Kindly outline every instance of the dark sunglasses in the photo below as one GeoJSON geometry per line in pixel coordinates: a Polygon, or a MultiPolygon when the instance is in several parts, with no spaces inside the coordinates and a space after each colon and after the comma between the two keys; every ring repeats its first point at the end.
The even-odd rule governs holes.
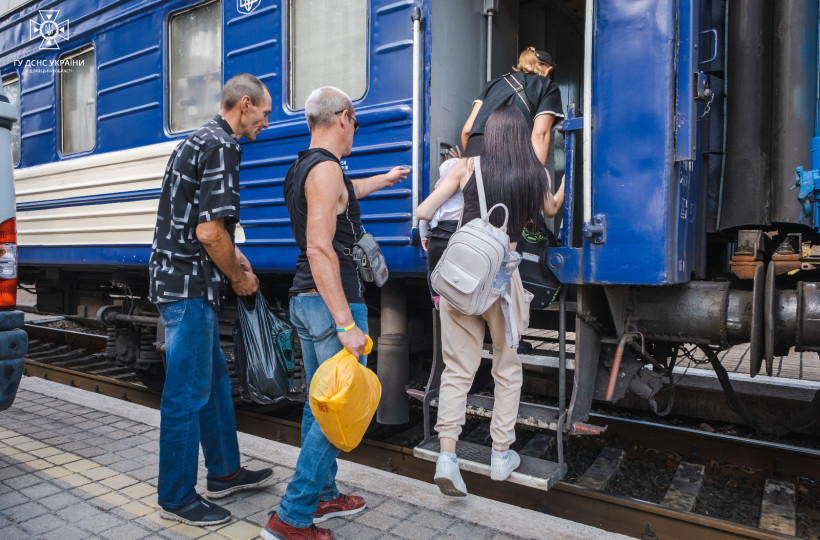
{"type": "Polygon", "coordinates": [[[360,124],[356,119],[355,117],[351,116],[348,110],[346,109],[342,109],[344,110],[337,111],[333,114],[336,115],[340,114],[344,112],[348,112],[348,116],[352,119],[354,127],[354,134],[359,130],[360,124]]]}

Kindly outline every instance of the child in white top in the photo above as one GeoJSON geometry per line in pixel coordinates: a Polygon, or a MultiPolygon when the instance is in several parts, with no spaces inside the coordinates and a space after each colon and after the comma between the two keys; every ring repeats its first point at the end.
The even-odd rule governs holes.
{"type": "MultiPolygon", "coordinates": [[[[450,237],[456,231],[463,207],[463,196],[461,190],[458,190],[438,207],[431,220],[420,220],[419,224],[420,236],[422,240],[422,247],[428,253],[427,264],[427,278],[434,304],[438,308],[439,296],[430,285],[430,275],[441,257],[450,237]]],[[[439,178],[435,185],[435,189],[439,187],[443,180],[450,173],[461,158],[460,148],[456,147],[449,151],[451,157],[441,164],[439,170],[439,178]]]]}

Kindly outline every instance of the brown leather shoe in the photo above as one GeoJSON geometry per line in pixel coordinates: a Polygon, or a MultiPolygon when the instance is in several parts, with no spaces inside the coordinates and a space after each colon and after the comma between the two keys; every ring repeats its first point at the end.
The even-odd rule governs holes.
{"type": "Polygon", "coordinates": [[[329,529],[319,528],[313,525],[307,528],[299,528],[291,526],[281,521],[274,512],[268,521],[265,527],[261,529],[260,536],[265,540],[334,540],[334,534],[329,529]]]}
{"type": "Polygon", "coordinates": [[[351,515],[363,511],[366,505],[364,498],[355,495],[351,496],[340,494],[337,498],[331,501],[320,501],[314,514],[313,523],[319,523],[334,517],[351,515]]]}

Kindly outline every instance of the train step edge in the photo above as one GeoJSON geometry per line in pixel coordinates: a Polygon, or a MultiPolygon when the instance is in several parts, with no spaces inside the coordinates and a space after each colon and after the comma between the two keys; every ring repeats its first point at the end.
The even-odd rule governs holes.
{"type": "MultiPolygon", "coordinates": [[[[542,490],[549,490],[563,478],[567,470],[566,465],[561,466],[556,462],[536,458],[520,454],[521,464],[510,476],[506,481],[542,490]]],[[[466,441],[459,441],[457,447],[457,454],[459,466],[461,470],[489,476],[490,472],[491,448],[466,441]]],[[[420,443],[413,451],[415,457],[429,461],[437,461],[439,454],[439,441],[437,436],[431,436],[420,443]]]]}

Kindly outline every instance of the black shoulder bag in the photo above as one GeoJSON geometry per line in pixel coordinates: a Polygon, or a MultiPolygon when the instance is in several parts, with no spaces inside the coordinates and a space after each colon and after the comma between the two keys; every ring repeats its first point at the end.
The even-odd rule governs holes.
{"type": "Polygon", "coordinates": [[[535,296],[531,303],[531,309],[545,309],[554,301],[560,289],[561,284],[548,265],[548,248],[557,246],[557,240],[551,230],[547,227],[543,217],[539,213],[537,225],[533,224],[523,230],[523,240],[518,242],[516,250],[522,255],[519,271],[524,288],[535,296]]]}
{"type": "Polygon", "coordinates": [[[362,280],[366,282],[373,283],[379,288],[387,281],[389,274],[386,260],[375,238],[369,233],[363,231],[363,234],[348,248],[335,241],[333,242],[341,252],[351,257],[356,265],[359,274],[362,280]]]}

